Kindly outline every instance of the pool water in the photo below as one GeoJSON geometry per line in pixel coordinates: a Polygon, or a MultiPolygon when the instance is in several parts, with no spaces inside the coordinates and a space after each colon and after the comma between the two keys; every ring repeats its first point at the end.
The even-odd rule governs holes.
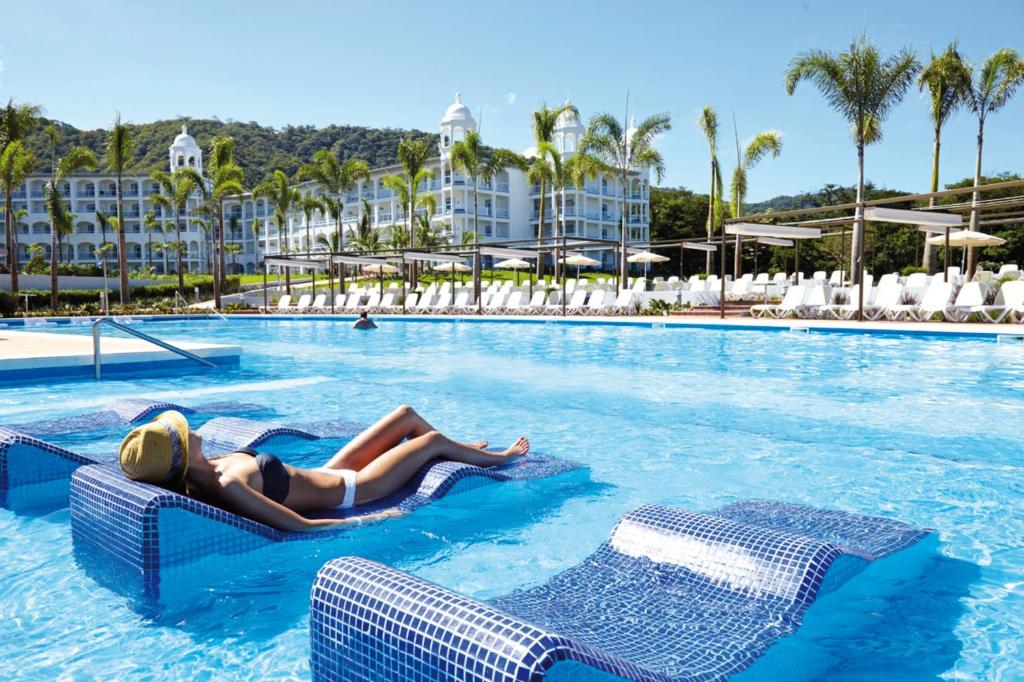
{"type": "MultiPolygon", "coordinates": [[[[485,599],[540,582],[584,559],[606,538],[617,517],[648,501],[702,511],[745,498],[771,498],[894,518],[939,530],[943,545],[918,582],[884,600],[856,605],[858,628],[816,641],[822,679],[1020,679],[1024,662],[1024,513],[1024,459],[1020,445],[1024,405],[1024,346],[982,339],[586,325],[383,321],[378,331],[363,334],[335,321],[242,320],[145,323],[145,331],[169,339],[240,343],[245,350],[240,366],[171,377],[119,378],[0,388],[0,425],[95,411],[111,398],[130,395],[169,399],[188,405],[228,400],[259,404],[285,422],[341,418],[368,424],[399,403],[410,403],[438,428],[462,439],[489,438],[496,447],[527,434],[535,451],[581,461],[589,470],[562,479],[492,486],[447,498],[402,520],[361,529],[315,545],[316,562],[302,542],[275,546],[247,576],[199,562],[210,585],[154,609],[92,577],[72,550],[67,509],[40,515],[0,512],[0,677],[260,679],[308,677],[308,592],[317,566],[338,555],[364,554],[465,594],[485,599]]],[[[51,439],[80,452],[115,449],[124,432],[110,429],[83,437],[51,439]]],[[[298,465],[320,464],[340,442],[287,446],[279,454],[298,465]]]]}

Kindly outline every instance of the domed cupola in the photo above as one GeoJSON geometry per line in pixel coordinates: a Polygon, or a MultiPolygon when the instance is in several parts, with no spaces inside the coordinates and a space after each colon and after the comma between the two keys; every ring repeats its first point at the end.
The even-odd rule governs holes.
{"type": "MultiPolygon", "coordinates": [[[[575,152],[584,133],[584,128],[578,116],[569,108],[558,116],[554,130],[553,140],[559,151],[563,156],[575,152]]],[[[572,107],[571,101],[566,100],[564,107],[572,107]]]]}
{"type": "Polygon", "coordinates": [[[470,110],[462,101],[461,93],[455,93],[455,100],[447,109],[440,123],[440,135],[439,148],[442,155],[446,156],[449,149],[456,142],[460,141],[464,138],[466,131],[477,129],[477,124],[472,115],[470,110]]]}
{"type": "Polygon", "coordinates": [[[192,136],[188,134],[187,125],[182,123],[181,133],[177,135],[169,149],[170,169],[172,173],[179,168],[190,167],[202,174],[202,151],[192,136]]]}

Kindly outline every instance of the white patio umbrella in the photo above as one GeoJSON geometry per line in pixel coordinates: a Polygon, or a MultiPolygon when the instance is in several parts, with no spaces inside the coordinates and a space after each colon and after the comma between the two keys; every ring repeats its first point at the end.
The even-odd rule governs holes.
{"type": "Polygon", "coordinates": [[[493,284],[493,269],[511,269],[515,270],[515,283],[518,287],[518,270],[531,268],[531,264],[519,258],[510,258],[497,263],[492,266],[492,275],[491,280],[493,284]]]}
{"type": "Polygon", "coordinates": [[[388,264],[369,264],[363,266],[363,275],[371,274],[369,275],[375,274],[378,276],[381,296],[383,296],[383,285],[384,281],[383,276],[385,274],[393,274],[398,272],[397,268],[388,264]]]}
{"type": "Polygon", "coordinates": [[[462,273],[471,272],[472,268],[462,263],[454,261],[441,263],[432,269],[436,272],[452,273],[452,282],[454,283],[454,274],[457,272],[462,273]]]}
{"type": "Polygon", "coordinates": [[[644,273],[645,278],[647,274],[647,264],[654,263],[665,262],[671,260],[667,257],[647,251],[640,251],[627,257],[627,262],[632,263],[641,263],[645,264],[644,273]]]}
{"type": "MultiPolygon", "coordinates": [[[[968,249],[989,247],[1005,244],[1006,240],[992,235],[970,230],[963,230],[949,234],[949,246],[968,249]]],[[[943,233],[927,239],[930,244],[943,246],[946,242],[946,238],[943,233]]],[[[968,280],[974,276],[973,270],[965,273],[968,280]]],[[[973,268],[974,259],[969,257],[970,264],[973,268]]]]}
{"type": "Polygon", "coordinates": [[[600,264],[600,261],[580,254],[575,254],[563,260],[566,265],[577,265],[577,279],[579,279],[581,266],[585,266],[592,267],[600,264]]]}

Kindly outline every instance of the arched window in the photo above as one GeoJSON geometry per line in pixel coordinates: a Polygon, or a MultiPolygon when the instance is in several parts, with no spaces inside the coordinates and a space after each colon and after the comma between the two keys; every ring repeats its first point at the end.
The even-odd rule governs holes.
{"type": "Polygon", "coordinates": [[[448,135],[446,133],[443,138],[443,146],[446,147],[450,146],[450,139],[448,135]]]}
{"type": "Polygon", "coordinates": [[[460,127],[455,127],[453,137],[456,142],[463,140],[464,134],[464,130],[460,127]]]}
{"type": "Polygon", "coordinates": [[[188,164],[191,168],[195,166],[195,157],[191,155],[188,159],[188,164]]]}
{"type": "Polygon", "coordinates": [[[575,136],[570,134],[565,136],[564,150],[566,153],[573,152],[575,144],[575,136]]]}
{"type": "Polygon", "coordinates": [[[184,156],[179,154],[176,161],[176,165],[179,167],[183,167],[184,165],[184,156]]]}

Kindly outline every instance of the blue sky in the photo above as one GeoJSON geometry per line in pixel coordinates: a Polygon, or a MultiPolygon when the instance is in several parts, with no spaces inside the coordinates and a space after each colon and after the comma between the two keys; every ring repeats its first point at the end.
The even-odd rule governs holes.
{"type": "MultiPolygon", "coordinates": [[[[976,0],[968,5],[944,1],[774,0],[770,2],[681,1],[495,2],[258,2],[179,0],[173,3],[112,0],[39,2],[0,0],[0,97],[42,104],[49,115],[82,127],[107,126],[116,109],[132,122],[182,116],[234,119],[272,125],[340,123],[433,130],[457,89],[474,112],[482,112],[485,142],[520,150],[529,145],[529,113],[541,102],[557,103],[569,96],[585,116],[605,110],[622,115],[626,90],[636,114],[670,111],[675,128],[659,142],[668,162],[664,184],[706,190],[708,150],[694,123],[700,108],[713,103],[723,122],[721,159],[729,167],[735,159],[731,116],[735,113],[741,142],[768,128],[783,131],[786,146],[778,159],[764,161],[751,175],[750,201],[817,188],[827,182],[851,184],[856,180],[855,154],[845,125],[808,83],[792,97],[785,95],[782,76],[792,56],[809,48],[842,50],[863,28],[886,53],[908,45],[923,55],[955,38],[969,57],[977,60],[1004,46],[1023,49],[1024,1],[976,0]]],[[[914,191],[926,191],[930,173],[931,135],[926,99],[914,90],[884,126],[885,140],[867,151],[867,176],[876,184],[914,191]]],[[[984,172],[1024,171],[1024,92],[987,122],[984,172]]],[[[953,181],[973,174],[976,123],[968,111],[957,116],[944,133],[942,180],[953,181]]]]}

